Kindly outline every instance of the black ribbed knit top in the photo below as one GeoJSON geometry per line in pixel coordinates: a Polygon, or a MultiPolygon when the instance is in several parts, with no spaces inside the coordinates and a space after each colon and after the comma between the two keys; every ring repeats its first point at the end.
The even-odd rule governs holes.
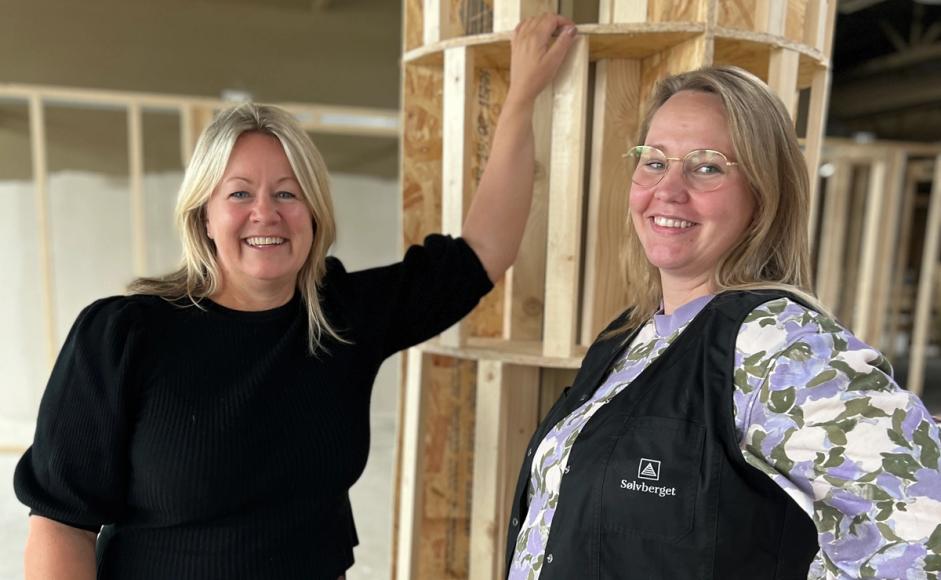
{"type": "Polygon", "coordinates": [[[436,235],[409,249],[402,263],[348,274],[337,259],[330,258],[320,294],[327,318],[351,344],[325,340],[325,351],[313,356],[307,351],[307,318],[299,294],[283,307],[261,312],[232,311],[205,299],[199,308],[146,295],[114,297],[96,301],[80,314],[62,348],[42,400],[34,443],[17,465],[14,484],[18,498],[36,514],[98,533],[98,578],[130,580],[335,579],[351,566],[357,540],[347,493],[364,469],[369,445],[369,403],[372,384],[381,362],[392,353],[434,336],[464,316],[492,286],[476,255],[463,240],[436,235]]]}

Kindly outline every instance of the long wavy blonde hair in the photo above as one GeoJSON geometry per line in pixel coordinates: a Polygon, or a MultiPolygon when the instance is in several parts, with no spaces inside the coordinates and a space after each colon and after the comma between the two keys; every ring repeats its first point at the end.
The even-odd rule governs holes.
{"type": "MultiPolygon", "coordinates": [[[[712,279],[713,291],[775,289],[791,292],[826,313],[812,293],[808,231],[810,194],[808,172],[791,119],[782,103],[761,80],[745,70],[730,65],[704,68],[668,77],[657,85],[644,116],[636,143],[644,144],[654,115],[669,98],[681,91],[699,91],[717,95],[722,102],[736,159],[744,173],[755,202],[754,219],[739,241],[720,259],[712,279]]],[[[621,252],[627,285],[628,303],[632,308],[625,324],[611,332],[619,333],[643,324],[659,309],[663,295],[659,270],[648,261],[641,242],[628,214],[627,219],[627,238],[621,252]]]]}
{"type": "Polygon", "coordinates": [[[220,290],[223,282],[214,244],[207,234],[205,224],[205,208],[213,191],[220,181],[236,141],[244,133],[256,132],[273,136],[280,142],[302,190],[303,198],[310,212],[313,225],[313,238],[309,254],[297,276],[297,288],[305,304],[308,317],[308,348],[313,355],[320,349],[324,335],[343,341],[326,318],[319,301],[319,285],[325,272],[325,261],[328,249],[335,241],[336,229],[327,170],[321,155],[304,130],[288,112],[278,107],[247,103],[220,112],[200,136],[180,187],[175,212],[175,218],[182,242],[182,263],[179,269],[163,276],[138,278],[127,289],[132,293],[157,295],[173,301],[186,297],[195,305],[220,290]]]}

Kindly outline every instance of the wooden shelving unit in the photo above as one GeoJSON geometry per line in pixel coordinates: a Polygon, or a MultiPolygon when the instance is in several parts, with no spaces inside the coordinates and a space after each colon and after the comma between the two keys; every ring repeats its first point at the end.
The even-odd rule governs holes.
{"type": "Polygon", "coordinates": [[[408,351],[401,402],[393,565],[397,580],[489,579],[502,577],[507,513],[523,450],[539,419],[574,376],[583,352],[606,323],[626,306],[618,254],[625,227],[629,181],[621,155],[633,142],[645,101],[658,79],[709,64],[736,64],[760,76],[782,98],[797,121],[801,92],[806,92],[805,153],[814,175],[819,166],[830,74],[828,67],[836,0],[679,0],[669,1],[607,0],[581,2],[538,0],[404,0],[402,178],[404,243],[420,243],[425,235],[438,231],[458,235],[465,211],[483,168],[502,101],[508,88],[509,44],[512,31],[521,18],[552,9],[573,17],[579,25],[579,37],[554,84],[538,98],[535,115],[537,169],[534,205],[517,265],[469,317],[432,342],[408,351]]]}

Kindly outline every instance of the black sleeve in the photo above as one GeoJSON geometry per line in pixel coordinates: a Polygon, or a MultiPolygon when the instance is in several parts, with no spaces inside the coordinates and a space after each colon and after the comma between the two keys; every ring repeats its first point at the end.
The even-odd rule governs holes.
{"type": "Polygon", "coordinates": [[[333,258],[328,265],[328,278],[338,282],[333,289],[343,295],[337,298],[347,305],[348,317],[356,328],[352,339],[375,342],[385,356],[424,341],[440,333],[468,314],[493,286],[483,266],[475,253],[463,239],[434,234],[427,237],[422,245],[410,246],[402,261],[391,265],[349,273],[342,272],[342,266],[333,258]]]}
{"type": "Polygon", "coordinates": [[[31,512],[71,526],[97,532],[102,525],[118,521],[124,512],[128,473],[129,405],[130,358],[140,326],[132,312],[136,310],[127,298],[117,297],[97,301],[82,312],[74,324],[59,354],[41,401],[34,442],[18,463],[14,476],[14,489],[19,500],[31,508],[31,512]]]}

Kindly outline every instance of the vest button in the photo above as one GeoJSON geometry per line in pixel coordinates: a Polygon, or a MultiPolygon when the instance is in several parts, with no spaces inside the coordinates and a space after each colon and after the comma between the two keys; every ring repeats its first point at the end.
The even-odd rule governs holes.
{"type": "Polygon", "coordinates": [[[552,554],[548,554],[546,558],[546,562],[550,564],[551,564],[553,560],[553,556],[552,554]]]}
{"type": "Polygon", "coordinates": [[[528,449],[527,450],[527,456],[531,456],[532,454],[532,449],[530,448],[528,449]]]}
{"type": "Polygon", "coordinates": [[[514,517],[511,522],[513,527],[515,527],[519,525],[519,521],[518,518],[514,517]]]}

